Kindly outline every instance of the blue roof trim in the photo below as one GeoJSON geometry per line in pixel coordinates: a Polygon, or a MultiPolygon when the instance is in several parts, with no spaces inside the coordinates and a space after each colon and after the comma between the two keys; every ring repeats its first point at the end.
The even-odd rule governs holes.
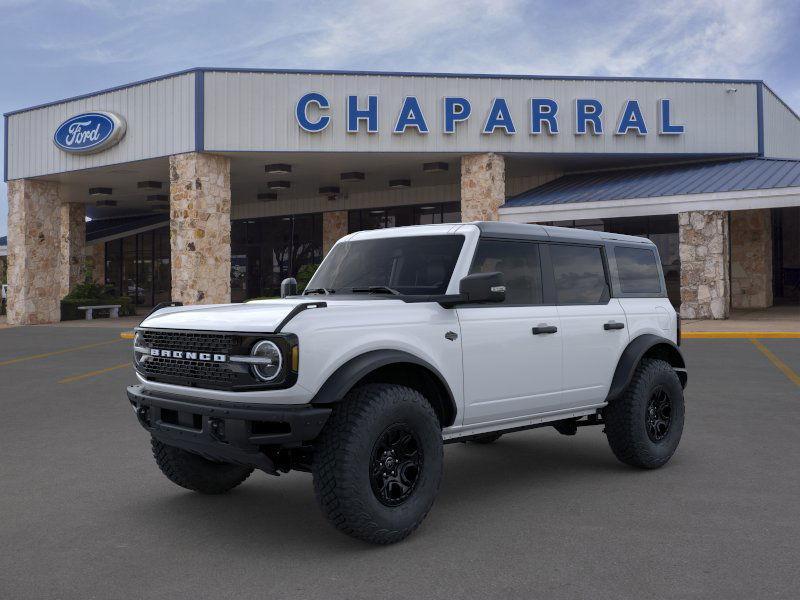
{"type": "Polygon", "coordinates": [[[569,174],[517,195],[505,201],[504,208],[576,203],[721,192],[726,192],[793,187],[800,187],[800,160],[757,158],[745,158],[733,160],[688,163],[642,168],[569,174]]]}
{"type": "Polygon", "coordinates": [[[600,81],[645,82],[704,83],[735,84],[753,84],[764,83],[760,80],[740,79],[667,78],[651,77],[564,76],[544,75],[504,74],[400,72],[382,71],[330,70],[272,69],[196,67],[158,76],[46,103],[7,112],[3,116],[10,116],[68,102],[76,101],[90,97],[192,73],[207,72],[286,74],[315,75],[338,75],[416,77],[453,78],[498,79],[519,79],[553,81],[557,80],[570,81],[600,81]]]}
{"type": "Polygon", "coordinates": [[[194,100],[195,104],[195,117],[194,121],[195,133],[195,152],[202,152],[204,149],[204,89],[205,75],[204,71],[200,70],[195,73],[195,86],[194,90],[195,94],[194,100]]]}
{"type": "Polygon", "coordinates": [[[764,126],[764,85],[763,82],[756,85],[756,95],[757,131],[757,140],[758,156],[763,158],[765,151],[764,126]]]}
{"type": "Polygon", "coordinates": [[[3,181],[6,182],[8,181],[8,135],[9,119],[7,115],[4,115],[4,154],[3,177],[3,181]]]}

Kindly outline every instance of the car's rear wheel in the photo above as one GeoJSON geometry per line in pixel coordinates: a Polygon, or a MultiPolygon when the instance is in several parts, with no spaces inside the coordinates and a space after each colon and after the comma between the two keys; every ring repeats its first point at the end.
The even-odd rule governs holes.
{"type": "Polygon", "coordinates": [[[609,404],[603,411],[606,435],[610,446],[616,457],[624,463],[643,468],[657,468],[665,464],[676,451],[682,435],[685,408],[681,383],[672,367],[666,361],[654,359],[643,359],[637,368],[630,384],[623,395],[609,404]]]}
{"type": "Polygon", "coordinates": [[[242,483],[252,472],[254,468],[227,463],[211,461],[191,452],[166,444],[151,437],[152,451],[157,464],[164,475],[171,481],[181,487],[204,494],[219,494],[227,492],[242,483]]]}
{"type": "Polygon", "coordinates": [[[429,402],[418,392],[405,386],[385,384],[368,384],[351,391],[343,401],[336,405],[315,446],[313,464],[314,489],[323,513],[336,528],[349,535],[372,543],[387,544],[402,540],[415,530],[425,518],[434,501],[441,481],[443,450],[440,424],[429,402]]]}

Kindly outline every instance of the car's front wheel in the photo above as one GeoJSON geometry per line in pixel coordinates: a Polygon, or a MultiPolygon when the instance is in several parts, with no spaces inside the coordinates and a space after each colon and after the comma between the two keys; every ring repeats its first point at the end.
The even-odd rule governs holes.
{"type": "Polygon", "coordinates": [[[657,468],[665,464],[676,451],[682,435],[684,420],[684,401],[682,385],[673,368],[663,360],[643,359],[636,369],[631,382],[623,395],[610,403],[603,411],[605,430],[609,444],[616,457],[624,463],[643,468],[657,468]]]}
{"type": "Polygon", "coordinates": [[[334,526],[344,533],[372,543],[387,544],[402,540],[415,530],[425,518],[435,500],[441,480],[443,456],[441,428],[437,417],[430,404],[419,392],[401,385],[370,384],[353,389],[343,401],[336,405],[314,449],[313,472],[315,493],[324,514],[334,526]]]}

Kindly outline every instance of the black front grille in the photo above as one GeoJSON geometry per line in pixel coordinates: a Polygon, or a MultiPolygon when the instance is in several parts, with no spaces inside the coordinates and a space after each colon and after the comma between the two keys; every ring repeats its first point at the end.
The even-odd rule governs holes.
{"type": "Polygon", "coordinates": [[[296,380],[296,372],[289,370],[285,364],[282,375],[273,382],[265,383],[256,378],[246,363],[228,361],[227,357],[237,355],[249,355],[254,344],[267,335],[277,344],[285,356],[290,356],[292,345],[297,345],[297,337],[291,334],[239,334],[235,333],[141,328],[136,330],[142,337],[140,344],[149,349],[176,351],[191,353],[226,356],[226,361],[208,360],[199,360],[166,356],[141,355],[136,367],[140,374],[152,381],[186,386],[224,390],[243,391],[249,389],[263,389],[292,386],[296,380]]]}
{"type": "Polygon", "coordinates": [[[240,345],[242,341],[240,336],[221,333],[206,333],[187,331],[142,330],[146,347],[170,350],[179,350],[196,352],[229,354],[234,347],[240,345]]]}
{"type": "MultiPolygon", "coordinates": [[[[159,356],[147,356],[139,365],[140,370],[148,379],[176,384],[221,389],[228,389],[235,385],[245,369],[238,365],[226,362],[219,362],[159,356]]],[[[226,355],[248,353],[243,347],[244,341],[242,336],[224,333],[162,330],[149,330],[141,329],[144,345],[152,349],[226,355]]]]}

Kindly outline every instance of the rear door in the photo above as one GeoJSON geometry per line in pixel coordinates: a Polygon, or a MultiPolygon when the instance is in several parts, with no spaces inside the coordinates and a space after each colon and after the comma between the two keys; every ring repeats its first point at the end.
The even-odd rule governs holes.
{"type": "Polygon", "coordinates": [[[457,310],[461,328],[463,357],[465,412],[464,425],[505,421],[552,410],[560,406],[562,349],[559,318],[556,306],[544,304],[542,275],[539,246],[536,242],[480,239],[470,273],[502,271],[507,290],[505,303],[460,306],[457,310]]]}
{"type": "Polygon", "coordinates": [[[610,297],[610,283],[603,245],[555,243],[548,246],[551,263],[558,313],[560,318],[563,344],[563,406],[572,408],[602,403],[606,398],[617,363],[629,340],[625,313],[618,299],[610,297]]]}

